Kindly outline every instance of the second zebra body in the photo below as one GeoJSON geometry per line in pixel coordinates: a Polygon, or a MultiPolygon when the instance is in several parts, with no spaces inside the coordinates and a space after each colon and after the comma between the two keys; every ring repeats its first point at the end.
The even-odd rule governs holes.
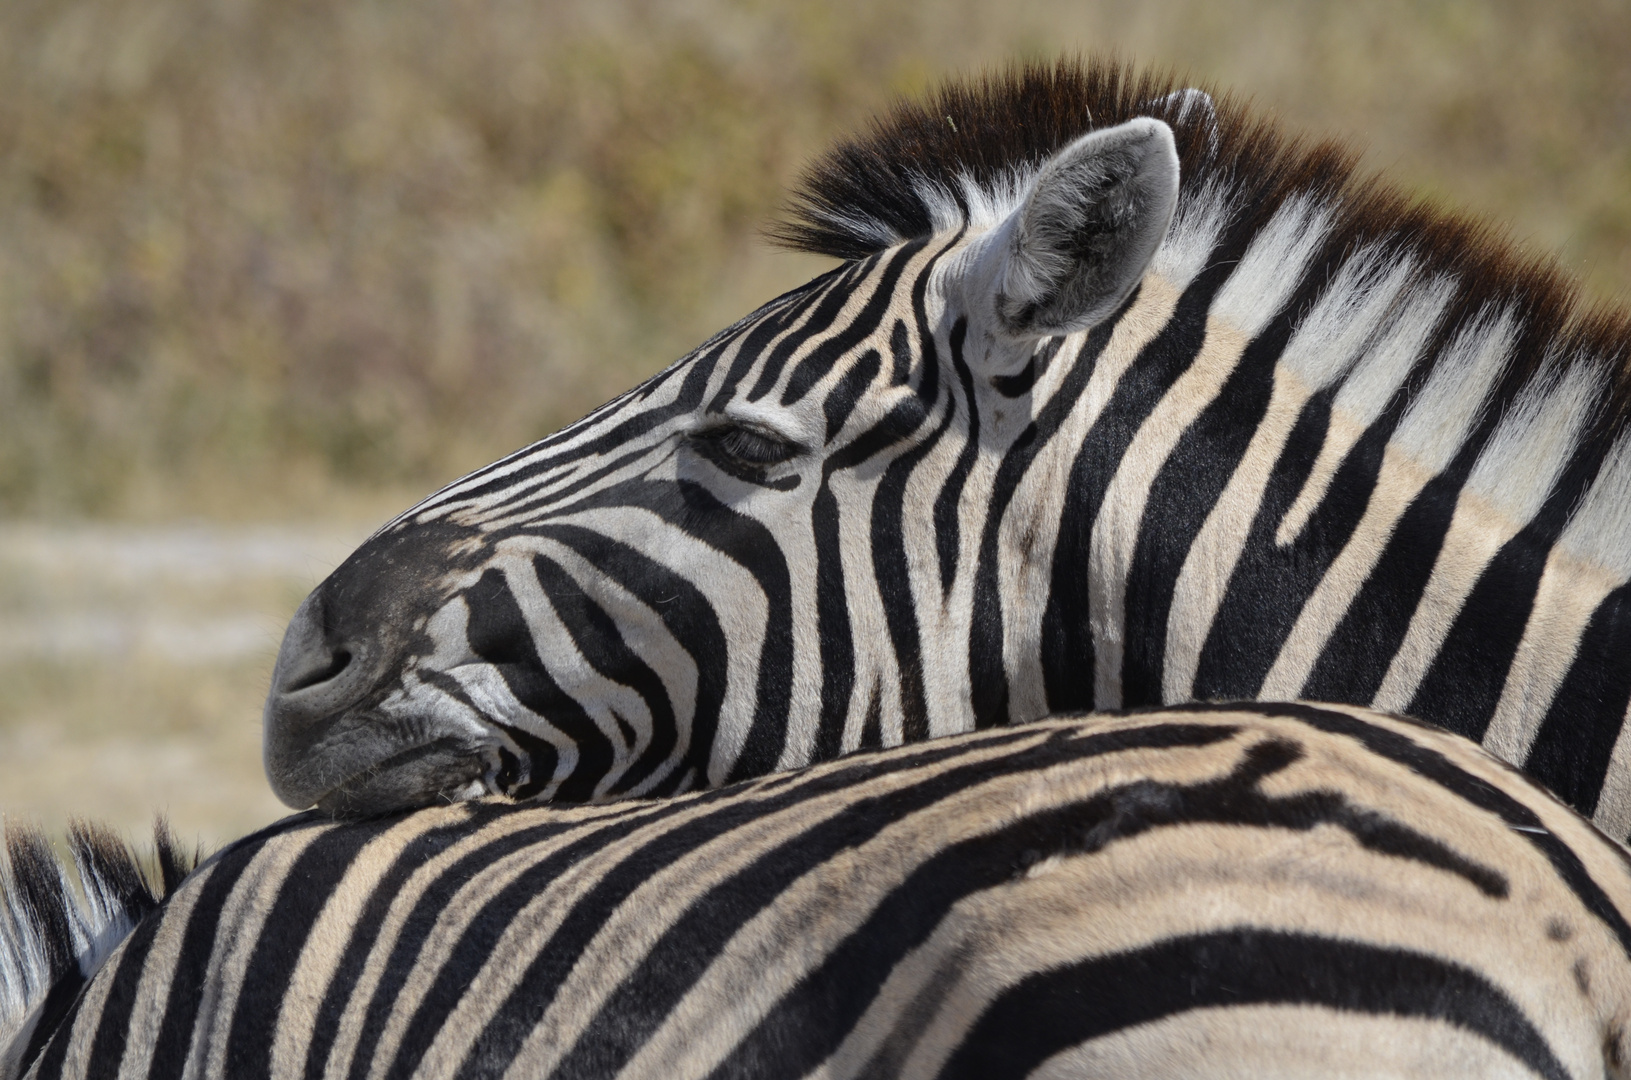
{"type": "MultiPolygon", "coordinates": [[[[586,807],[531,808],[473,802],[349,825],[302,815],[215,855],[86,972],[71,962],[51,1017],[0,1035],[0,1080],[21,1064],[29,1077],[343,1077],[764,1078],[1309,1076],[1623,1078],[1631,1074],[1631,879],[1624,852],[1572,812],[1467,741],[1409,722],[1336,706],[1266,705],[1058,719],[852,757],[714,792],[586,807]]],[[[48,937],[48,921],[12,889],[12,919],[48,937]]]]}

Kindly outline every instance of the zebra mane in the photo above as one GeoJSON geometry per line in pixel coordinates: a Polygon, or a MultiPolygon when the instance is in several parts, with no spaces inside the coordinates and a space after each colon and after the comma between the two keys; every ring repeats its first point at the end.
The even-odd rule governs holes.
{"type": "MultiPolygon", "coordinates": [[[[1181,161],[1180,205],[1168,245],[1182,244],[1185,223],[1222,212],[1228,230],[1261,229],[1279,209],[1301,199],[1330,220],[1320,255],[1309,264],[1333,276],[1346,258],[1379,252],[1412,263],[1416,283],[1447,282],[1452,286],[1436,354],[1454,329],[1504,311],[1518,328],[1513,358],[1496,393],[1492,415],[1501,415],[1535,374],[1589,365],[1602,392],[1595,413],[1597,445],[1606,447],[1631,418],[1631,314],[1618,306],[1589,304],[1553,258],[1519,250],[1501,227],[1411,198],[1394,184],[1357,173],[1357,152],[1346,142],[1289,136],[1233,95],[1182,85],[1170,72],[1144,70],[1113,60],[1064,60],[1057,63],[1024,63],[974,78],[946,83],[921,101],[901,102],[860,136],[841,142],[806,171],[769,238],[789,248],[848,260],[862,258],[904,241],[963,227],[988,227],[1018,205],[1039,165],[1077,136],[1140,116],[1158,117],[1172,126],[1181,161]]],[[[1205,253],[1180,252],[1179,258],[1205,259],[1205,253]]]]}
{"type": "Polygon", "coordinates": [[[154,873],[107,827],[77,820],[70,825],[68,841],[80,888],[75,890],[64,867],[41,830],[6,824],[0,864],[0,1077],[10,1075],[32,1031],[53,1029],[55,1021],[44,1012],[64,1009],[73,1001],[73,994],[52,995],[53,989],[71,978],[73,991],[96,970],[117,945],[178,886],[199,860],[199,853],[182,851],[175,843],[163,818],[154,825],[154,873]]]}

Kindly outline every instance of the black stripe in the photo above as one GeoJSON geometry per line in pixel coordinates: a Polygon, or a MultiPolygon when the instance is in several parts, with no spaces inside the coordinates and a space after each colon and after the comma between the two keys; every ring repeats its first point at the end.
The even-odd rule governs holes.
{"type": "MultiPolygon", "coordinates": [[[[790,406],[802,398],[843,357],[875,332],[894,301],[897,281],[910,263],[929,241],[925,238],[908,243],[883,257],[877,282],[864,282],[860,288],[871,289],[871,296],[852,322],[842,330],[820,341],[794,367],[780,401],[783,406],[790,406]]],[[[748,401],[754,401],[769,393],[780,373],[780,364],[767,363],[748,401]]]]}
{"type": "MultiPolygon", "coordinates": [[[[841,268],[826,273],[774,299],[714,335],[671,366],[593,410],[567,427],[473,472],[451,486],[461,485],[526,458],[537,457],[532,466],[457,495],[456,500],[478,499],[499,492],[549,470],[618,447],[672,417],[696,408],[718,361],[739,340],[747,355],[738,361],[750,366],[760,345],[810,307],[841,272],[841,268]],[[565,442],[582,437],[584,428],[629,403],[645,403],[656,390],[683,372],[685,378],[673,404],[647,408],[589,443],[565,450],[557,449],[565,442]]],[[[431,503],[443,495],[440,491],[424,502],[431,503]]],[[[412,509],[403,519],[412,518],[412,509]]]]}
{"type": "Polygon", "coordinates": [[[817,633],[822,680],[820,710],[812,751],[814,761],[834,758],[841,750],[843,733],[855,682],[854,648],[850,625],[837,500],[830,490],[827,471],[824,467],[822,480],[811,507],[812,540],[815,556],[817,633]]]}
{"type": "MultiPolygon", "coordinates": [[[[914,742],[930,736],[916,598],[912,590],[908,556],[905,545],[904,502],[906,488],[919,464],[936,448],[955,415],[950,399],[940,423],[917,446],[895,458],[879,481],[873,500],[870,535],[874,574],[893,648],[900,687],[900,706],[903,741],[914,742]]],[[[932,409],[939,393],[939,358],[923,305],[928,279],[939,257],[938,253],[914,282],[912,302],[922,356],[916,395],[925,410],[932,409]]],[[[863,726],[862,747],[868,746],[868,731],[882,726],[873,722],[878,703],[876,686],[873,701],[863,726]]]]}
{"type": "MultiPolygon", "coordinates": [[[[855,467],[908,440],[929,418],[922,400],[917,395],[898,401],[885,418],[826,459],[818,492],[811,509],[817,564],[817,611],[822,670],[822,710],[813,752],[816,761],[829,758],[839,753],[856,677],[847,595],[847,578],[852,571],[845,567],[838,504],[829,487],[833,473],[855,467]]],[[[766,757],[762,766],[751,772],[739,762],[732,772],[733,779],[756,775],[774,768],[777,759],[766,757]]],[[[787,716],[783,724],[792,724],[793,717],[787,716]]],[[[915,610],[908,617],[915,620],[915,610]]]]}
{"type": "Polygon", "coordinates": [[[1481,741],[1495,710],[1530,615],[1551,543],[1538,537],[1532,529],[1525,529],[1503,546],[1480,575],[1405,710],[1411,715],[1432,721],[1475,741],[1481,741]]]}
{"type": "MultiPolygon", "coordinates": [[[[1529,618],[1550,551],[1600,467],[1609,445],[1605,439],[1582,443],[1533,520],[1504,545],[1478,579],[1406,710],[1476,741],[1481,741],[1495,710],[1529,618]]],[[[1594,800],[1600,783],[1583,777],[1594,800]]],[[[1608,725],[1618,727],[1618,717],[1608,725]]],[[[1597,717],[1594,728],[1605,720],[1597,717]]]]}
{"type": "Polygon", "coordinates": [[[1314,1006],[1367,1015],[1417,1017],[1442,1021],[1492,1042],[1546,1080],[1573,1080],[1543,1037],[1505,993],[1472,970],[1430,955],[1366,943],[1297,933],[1244,927],[1165,940],[1141,949],[1085,960],[1031,975],[1001,995],[987,1009],[939,1075],[946,1080],[1025,1075],[1053,1055],[1086,1041],[1198,1008],[1261,1005],[1314,1006]]]}
{"type": "MultiPolygon", "coordinates": [[[[666,502],[657,498],[641,504],[662,514],[669,523],[704,541],[748,570],[763,590],[767,607],[767,620],[759,654],[757,691],[753,722],[728,777],[735,780],[773,770],[784,746],[792,682],[793,649],[790,576],[786,560],[773,534],[760,522],[727,506],[706,489],[694,483],[683,481],[666,488],[679,498],[666,502]]],[[[727,657],[722,652],[710,661],[724,666],[727,657]]]]}
{"type": "Polygon", "coordinates": [[[1028,359],[1025,367],[1019,372],[1012,375],[993,375],[989,382],[1003,397],[1020,398],[1030,393],[1038,377],[1044,374],[1065,341],[1065,337],[1045,338],[1028,359]]]}
{"type": "Polygon", "coordinates": [[[1520,826],[1519,834],[1542,852],[1581,903],[1614,933],[1627,957],[1631,957],[1631,926],[1594,880],[1574,851],[1547,829],[1529,807],[1484,780],[1460,768],[1443,755],[1417,743],[1402,734],[1339,711],[1296,703],[1256,703],[1244,706],[1223,704],[1197,703],[1176,707],[1175,712],[1228,712],[1243,708],[1262,715],[1295,718],[1320,730],[1352,737],[1372,752],[1403,765],[1482,810],[1499,816],[1508,826],[1520,826]]]}
{"type": "MultiPolygon", "coordinates": [[[[577,461],[626,450],[628,445],[677,416],[694,411],[699,405],[722,345],[714,352],[691,361],[676,400],[665,406],[647,406],[602,434],[573,447],[556,448],[555,443],[582,435],[582,420],[558,433],[474,472],[451,486],[459,486],[503,469],[520,459],[533,459],[525,466],[458,493],[449,500],[458,503],[474,503],[515,489],[549,472],[561,470],[577,461]]],[[[601,412],[634,396],[635,390],[596,411],[601,412]]],[[[403,527],[410,524],[415,510],[403,516],[403,527]]],[[[426,502],[442,497],[440,491],[426,502]]],[[[666,378],[668,371],[657,377],[666,378]]]]}
{"type": "MultiPolygon", "coordinates": [[[[1034,863],[1051,856],[1091,853],[1153,829],[1200,823],[1307,831],[1325,824],[1343,829],[1362,847],[1387,856],[1411,860],[1456,875],[1487,896],[1503,899],[1510,887],[1503,875],[1450,849],[1437,840],[1331,791],[1312,791],[1281,797],[1266,795],[1257,787],[1262,778],[1287,767],[1301,751],[1294,744],[1272,739],[1252,746],[1226,776],[1190,785],[1140,781],[1101,791],[1079,802],[1050,806],[990,833],[950,844],[918,867],[859,928],[798,983],[711,1075],[715,1077],[747,1077],[774,1074],[803,1075],[828,1058],[852,1029],[901,959],[928,939],[954,904],[977,892],[999,886],[1034,863]]],[[[1151,738],[1164,733],[1203,733],[1207,728],[1166,721],[1147,728],[1078,737],[1070,746],[1118,737],[1151,738]]],[[[712,910],[735,910],[732,903],[709,903],[712,910]]],[[[1170,745],[1205,745],[1176,740],[1170,745]]],[[[813,846],[801,837],[799,850],[813,846]]],[[[630,981],[649,986],[649,977],[630,981]]]]}
{"type": "Polygon", "coordinates": [[[264,925],[251,953],[233,1011],[223,1062],[224,1075],[240,1078],[268,1074],[282,1005],[298,960],[321,911],[338,890],[339,883],[354,863],[359,850],[390,826],[388,822],[333,826],[312,841],[272,888],[260,890],[262,898],[273,897],[264,925]]]}
{"type": "Polygon", "coordinates": [[[481,966],[492,958],[498,942],[519,911],[531,899],[546,891],[550,883],[588,856],[637,829],[681,811],[687,803],[632,802],[600,819],[577,823],[552,820],[485,843],[440,872],[406,913],[366,1006],[347,1075],[350,1080],[365,1080],[382,1062],[381,1038],[428,938],[438,930],[440,918],[458,892],[509,855],[525,852],[535,861],[516,880],[485,903],[468,923],[405,1028],[384,1076],[406,1076],[429,1047],[481,966]],[[548,839],[580,832],[542,859],[529,851],[548,839]]]}
{"type": "Polygon", "coordinates": [[[825,283],[820,289],[812,291],[796,309],[790,309],[773,324],[760,327],[743,340],[720,388],[708,405],[708,412],[719,412],[731,401],[754,365],[762,360],[778,365],[785,363],[786,356],[816,335],[826,333],[854,292],[855,284],[864,278],[872,262],[868,260],[838,267],[824,275],[825,283]],[[786,333],[767,356],[764,351],[776,337],[802,320],[796,333],[786,333]]]}
{"type": "MultiPolygon", "coordinates": [[[[890,386],[908,386],[912,372],[925,361],[912,352],[909,332],[904,320],[897,320],[890,336],[891,369],[890,386]]],[[[917,274],[912,292],[912,300],[915,318],[921,330],[925,317],[918,306],[920,295],[926,287],[927,272],[917,274]]],[[[928,262],[927,269],[932,269],[944,252],[944,249],[928,262]]]]}
{"type": "Polygon", "coordinates": [[[1199,532],[1238,467],[1251,440],[1266,415],[1274,383],[1275,368],[1304,311],[1316,301],[1329,276],[1318,268],[1305,274],[1303,282],[1263,331],[1244,348],[1237,364],[1217,394],[1183,432],[1151,484],[1127,576],[1123,618],[1122,708],[1160,704],[1168,622],[1178,576],[1199,532]]]}
{"type": "MultiPolygon", "coordinates": [[[[735,365],[750,366],[765,343],[817,302],[825,290],[831,288],[837,271],[830,272],[773,300],[717,334],[675,364],[588,414],[560,431],[467,475],[450,487],[466,484],[523,460],[533,459],[524,467],[448,497],[448,504],[474,503],[513,490],[587,458],[615,455],[613,461],[588,473],[567,486],[500,502],[488,511],[520,512],[531,506],[553,504],[591,486],[649,447],[627,454],[627,446],[676,417],[696,410],[721,357],[740,341],[735,365]],[[584,428],[627,404],[639,404],[645,407],[600,435],[571,448],[560,444],[583,437],[584,428]],[[644,404],[659,387],[683,371],[684,380],[673,402],[662,407],[644,404]]],[[[446,489],[425,500],[425,504],[438,503],[446,489]]],[[[402,516],[405,523],[412,518],[417,508],[402,516]]]]}
{"type": "MultiPolygon", "coordinates": [[[[592,798],[596,784],[609,772],[614,759],[610,741],[578,702],[555,682],[540,658],[529,627],[501,571],[489,568],[465,594],[469,610],[467,637],[470,650],[497,670],[518,702],[573,741],[579,754],[570,774],[561,779],[553,798],[563,802],[580,802],[592,798]]],[[[527,790],[516,792],[520,797],[536,793],[549,778],[535,773],[527,790]]]]}
{"type": "Polygon", "coordinates": [[[536,534],[564,545],[634,596],[660,619],[674,641],[692,657],[697,679],[688,740],[671,766],[670,777],[676,783],[688,765],[704,775],[710,758],[726,690],[729,643],[705,595],[692,582],[627,545],[575,524],[554,524],[537,528],[536,534]]]}
{"type": "MultiPolygon", "coordinates": [[[[19,1057],[14,1062],[16,1076],[24,1076],[53,1039],[65,1048],[71,1037],[71,1029],[83,1003],[83,992],[87,981],[76,963],[56,978],[42,1000],[23,1019],[32,1019],[33,1027],[19,1057]]],[[[144,954],[150,945],[153,931],[149,931],[144,942],[128,941],[125,945],[141,948],[144,954]]],[[[64,1052],[57,1051],[47,1068],[60,1070],[64,1052]]],[[[90,1067],[95,1068],[100,1064],[103,1072],[109,1071],[109,1064],[92,1061],[90,1067]]]]}
{"type": "Polygon", "coordinates": [[[1365,703],[1373,700],[1405,636],[1435,566],[1462,488],[1492,427],[1488,425],[1467,439],[1448,468],[1430,481],[1399,518],[1373,567],[1322,649],[1297,697],[1326,701],[1365,703]]]}
{"type": "MultiPolygon", "coordinates": [[[[822,406],[826,424],[825,441],[830,443],[843,427],[864,392],[868,390],[880,371],[882,359],[877,349],[869,349],[857,360],[828,393],[822,406]]],[[[896,322],[897,332],[903,331],[904,323],[896,322]]]]}
{"type": "MultiPolygon", "coordinates": [[[[703,486],[692,481],[630,479],[604,490],[574,509],[574,513],[592,507],[637,506],[664,519],[670,525],[738,563],[755,578],[766,599],[767,621],[761,643],[753,721],[741,753],[729,774],[730,779],[744,778],[774,769],[785,743],[788,708],[791,697],[793,644],[790,577],[786,559],[772,532],[756,519],[729,506],[703,486]]],[[[710,656],[697,654],[699,662],[727,667],[727,656],[722,652],[710,656]]],[[[550,526],[540,524],[527,527],[530,533],[547,535],[550,526]]],[[[706,763],[699,771],[706,777],[706,763]]]]}
{"type": "MultiPolygon", "coordinates": [[[[653,837],[606,871],[537,951],[524,976],[474,1043],[457,1076],[484,1076],[513,1058],[551,1002],[555,993],[614,908],[662,867],[721,835],[826,793],[844,790],[865,780],[933,766],[971,750],[967,740],[952,746],[925,744],[919,749],[796,776],[785,788],[769,782],[755,791],[772,795],[751,800],[740,798],[741,788],[715,790],[680,803],[662,805],[642,821],[656,821],[676,813],[712,806],[712,812],[653,837]]],[[[434,1032],[433,1018],[450,1016],[473,974],[491,959],[492,938],[515,918],[517,912],[561,875],[563,865],[560,856],[526,870],[472,919],[470,934],[459,943],[407,1028],[412,1036],[385,1075],[409,1075],[416,1067],[434,1032]]],[[[978,745],[992,748],[1036,739],[1036,732],[1005,731],[978,745]]],[[[596,833],[595,851],[620,839],[628,829],[608,829],[596,833]]],[[[572,855],[572,863],[592,852],[586,850],[572,855]]]]}
{"type": "MultiPolygon", "coordinates": [[[[1235,729],[1214,725],[1153,724],[1148,727],[1086,735],[1066,729],[995,759],[952,765],[908,786],[849,802],[842,811],[785,840],[700,897],[654,944],[640,965],[620,984],[551,1075],[562,1077],[616,1074],[650,1037],[732,937],[744,925],[806,873],[840,853],[861,846],[890,825],[967,790],[973,784],[1131,749],[1209,746],[1235,736],[1235,729]]],[[[546,983],[529,981],[514,991],[511,1001],[540,1015],[582,944],[577,944],[563,957],[560,935],[540,952],[539,966],[560,972],[546,983]]],[[[773,1040],[774,1067],[742,1070],[741,1075],[805,1075],[816,1062],[773,1040]]],[[[713,818],[694,827],[709,839],[730,828],[769,816],[753,807],[726,806],[713,818]]],[[[835,1015],[830,1023],[808,1024],[821,1011],[802,1011],[793,1018],[797,1043],[821,1034],[840,1040],[849,1026],[835,1015]]],[[[588,915],[591,922],[580,931],[585,945],[607,912],[627,894],[622,890],[613,895],[583,898],[572,918],[588,915]]],[[[677,836],[648,863],[633,857],[606,879],[624,878],[632,868],[640,881],[681,855],[677,836]]],[[[868,998],[875,989],[862,982],[849,987],[858,999],[868,998]]],[[[1005,880],[1013,870],[1005,861],[997,871],[1005,880]]],[[[806,796],[837,789],[826,783],[806,796]]],[[[937,895],[912,890],[913,899],[937,895]]],[[[516,1025],[529,1030],[536,1017],[516,1025]]],[[[490,1060],[509,1060],[497,1053],[490,1060]]]]}
{"type": "MultiPolygon", "coordinates": [[[[360,911],[313,1017],[313,1027],[308,1044],[304,1074],[308,1080],[320,1080],[325,1074],[349,998],[364,974],[367,960],[398,893],[416,872],[467,834],[480,828],[492,815],[473,805],[470,811],[484,820],[473,822],[469,820],[427,831],[404,845],[370,893],[360,911]]],[[[526,830],[530,842],[555,829],[526,830]]]]}
{"type": "MultiPolygon", "coordinates": [[[[183,1076],[205,993],[216,963],[215,944],[223,909],[230,895],[267,840],[280,835],[286,836],[313,825],[314,817],[304,816],[286,821],[236,843],[214,857],[215,870],[200,889],[189,914],[169,983],[165,1008],[154,1039],[154,1048],[148,1076],[155,1079],[183,1076]]],[[[104,1046],[124,1046],[130,1016],[105,1013],[92,1053],[100,1053],[104,1046]],[[108,1032],[108,1043],[103,1043],[103,1030],[108,1032]]]]}
{"type": "MultiPolygon", "coordinates": [[[[1041,656],[1048,707],[1055,712],[1094,707],[1095,650],[1090,619],[1090,564],[1093,527],[1109,484],[1141,424],[1183,372],[1192,365],[1205,341],[1208,310],[1216,293],[1235,268],[1232,261],[1216,261],[1198,275],[1179,298],[1169,321],[1143,348],[1118,381],[1105,408],[1076,451],[1069,474],[1051,570],[1050,590],[1042,622],[1041,656]]],[[[1116,319],[1094,329],[1083,351],[1095,359],[1107,343],[1116,319]]],[[[981,575],[990,577],[986,588],[995,594],[994,528],[990,521],[986,526],[993,550],[989,572],[982,554],[981,575]]],[[[1000,634],[991,640],[1000,648],[1000,634]]]]}
{"type": "MultiPolygon", "coordinates": [[[[881,704],[880,688],[877,679],[873,684],[868,706],[864,714],[857,749],[862,751],[884,749],[882,729],[881,704]]],[[[914,742],[923,740],[909,738],[902,741],[914,742]]]]}
{"type": "Polygon", "coordinates": [[[1524,770],[1586,816],[1595,812],[1612,753],[1631,699],[1631,585],[1623,585],[1609,594],[1593,613],[1577,647],[1572,666],[1558,688],[1523,766],[1524,770]]]}
{"type": "MultiPolygon", "coordinates": [[[[986,509],[974,579],[969,649],[971,703],[977,728],[1008,723],[1008,688],[1003,637],[1003,602],[998,585],[1000,555],[999,540],[1003,517],[1023,478],[1038,455],[1074,411],[1117,324],[1141,296],[1142,286],[1135,289],[1116,313],[1088,332],[1060,386],[1006,451],[991,485],[991,503],[986,509]]],[[[1066,495],[1065,517],[1070,515],[1076,492],[1072,487],[1066,495]]],[[[1044,669],[1046,665],[1047,624],[1044,616],[1044,669]]],[[[1137,369],[1144,356],[1132,366],[1137,369]]]]}
{"type": "MultiPolygon", "coordinates": [[[[971,372],[962,353],[968,325],[966,319],[960,316],[954,323],[949,338],[949,350],[967,414],[965,441],[955,464],[936,497],[933,509],[937,554],[943,596],[949,594],[955,575],[960,549],[961,496],[978,454],[979,418],[971,372]]],[[[957,394],[948,386],[948,417],[956,415],[957,394]]]]}
{"type": "MultiPolygon", "coordinates": [[[[596,456],[601,459],[595,467],[560,485],[540,484],[524,492],[516,491],[500,502],[492,503],[482,509],[483,517],[488,520],[505,517],[526,519],[527,515],[543,512],[556,516],[574,511],[583,505],[583,500],[596,498],[607,478],[628,471],[632,462],[647,458],[651,468],[669,459],[672,445],[659,442],[644,445],[637,443],[621,445],[596,456]]],[[[491,550],[502,540],[513,535],[526,535],[528,522],[509,524],[482,534],[487,548],[491,550]]]]}
{"type": "MultiPolygon", "coordinates": [[[[533,566],[544,591],[580,654],[600,676],[633,690],[645,703],[650,720],[650,743],[605,793],[607,797],[626,793],[654,773],[672,754],[678,742],[677,720],[666,687],[659,676],[626,643],[614,619],[557,563],[543,555],[534,555],[533,566]]],[[[631,737],[628,748],[631,755],[636,744],[631,737]]]]}
{"type": "MultiPolygon", "coordinates": [[[[1401,517],[1380,558],[1313,668],[1301,697],[1366,703],[1372,699],[1403,639],[1434,566],[1467,476],[1529,377],[1522,363],[1508,365],[1497,384],[1486,394],[1481,413],[1448,467],[1429,483],[1401,517]]],[[[1517,357],[1538,355],[1549,348],[1558,328],[1551,318],[1542,317],[1522,319],[1510,355],[1517,357]]],[[[1518,608],[1528,607],[1528,599],[1515,586],[1507,601],[1518,608]]],[[[1566,477],[1578,483],[1584,478],[1578,470],[1566,477]]],[[[1462,320],[1457,327],[1458,333],[1468,325],[1462,320]]],[[[1554,504],[1553,517],[1563,509],[1554,504]]]]}
{"type": "Polygon", "coordinates": [[[1315,395],[1304,410],[1274,470],[1200,654],[1192,691],[1195,698],[1240,700],[1255,697],[1303,609],[1360,522],[1379,474],[1386,445],[1402,412],[1403,396],[1398,394],[1380,418],[1358,440],[1333,475],[1325,493],[1293,542],[1281,548],[1275,540],[1280,524],[1299,495],[1328,433],[1334,387],[1315,395]]]}

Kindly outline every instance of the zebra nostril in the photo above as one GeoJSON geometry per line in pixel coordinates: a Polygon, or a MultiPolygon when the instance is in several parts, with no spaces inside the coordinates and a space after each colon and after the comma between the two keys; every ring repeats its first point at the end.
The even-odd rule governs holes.
{"type": "Polygon", "coordinates": [[[336,649],[326,665],[303,672],[291,671],[280,688],[283,693],[292,694],[329,682],[342,675],[352,661],[352,652],[345,648],[336,649]]]}
{"type": "Polygon", "coordinates": [[[321,600],[313,593],[292,618],[281,647],[273,677],[269,703],[279,710],[287,706],[302,714],[311,709],[326,711],[345,705],[358,689],[356,685],[363,666],[363,652],[354,641],[335,641],[325,628],[321,600]]]}

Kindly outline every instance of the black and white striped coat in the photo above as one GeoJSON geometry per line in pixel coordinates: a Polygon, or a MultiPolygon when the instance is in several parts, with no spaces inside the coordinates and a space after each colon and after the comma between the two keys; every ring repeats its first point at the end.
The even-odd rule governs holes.
{"type": "Polygon", "coordinates": [[[1481,741],[1622,838],[1631,830],[1631,458],[1624,316],[1586,314],[1547,267],[1517,261],[1486,231],[1358,179],[1340,147],[1289,142],[1235,105],[1113,67],[1062,65],[951,86],[837,149],[810,174],[785,237],[846,260],[568,429],[449,486],[383,529],[313,594],[290,626],[266,710],[266,761],[275,788],[291,806],[365,812],[495,791],[567,802],[682,791],[884,746],[1079,709],[1140,707],[1191,700],[1316,698],[1409,712],[1481,741]]]}
{"type": "Polygon", "coordinates": [[[1424,726],[1347,707],[1199,706],[1120,717],[1061,718],[874,753],[674,799],[535,809],[476,801],[349,825],[302,814],[212,857],[111,951],[50,1024],[24,1029],[6,1060],[35,1077],[748,1077],[1020,1077],[1324,1076],[1597,1078],[1631,1076],[1631,879],[1625,851],[1476,745],[1424,726]]]}

